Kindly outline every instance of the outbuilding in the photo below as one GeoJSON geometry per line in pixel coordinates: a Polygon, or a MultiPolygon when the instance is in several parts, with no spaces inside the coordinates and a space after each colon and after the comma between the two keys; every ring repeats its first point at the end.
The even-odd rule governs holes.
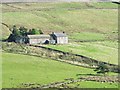
{"type": "Polygon", "coordinates": [[[44,44],[49,42],[50,36],[51,35],[28,35],[28,43],[31,44],[44,44]]]}

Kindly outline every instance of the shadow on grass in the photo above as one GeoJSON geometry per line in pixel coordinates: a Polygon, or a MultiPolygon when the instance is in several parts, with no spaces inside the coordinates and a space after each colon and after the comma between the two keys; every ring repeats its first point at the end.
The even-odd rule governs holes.
{"type": "Polygon", "coordinates": [[[76,76],[102,76],[99,74],[76,74],[76,76]]]}
{"type": "Polygon", "coordinates": [[[8,42],[8,39],[0,39],[0,42],[8,42]]]}

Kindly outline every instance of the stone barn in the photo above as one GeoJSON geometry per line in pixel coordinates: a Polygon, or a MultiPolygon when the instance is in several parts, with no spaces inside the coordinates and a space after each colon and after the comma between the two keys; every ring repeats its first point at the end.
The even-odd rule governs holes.
{"type": "Polygon", "coordinates": [[[68,42],[68,38],[66,34],[67,33],[62,32],[64,33],[56,33],[52,32],[54,33],[50,34],[50,43],[55,44],[67,44],[68,42]]]}
{"type": "Polygon", "coordinates": [[[31,44],[42,44],[49,43],[50,35],[28,35],[28,43],[31,44]]]}
{"type": "MultiPolygon", "coordinates": [[[[19,43],[23,43],[36,44],[67,44],[68,43],[68,39],[67,35],[63,32],[64,33],[53,33],[49,35],[42,35],[44,34],[40,35],[30,35],[18,37],[17,38],[16,36],[14,42],[19,43]]],[[[8,37],[13,39],[14,39],[14,38],[11,34],[10,37],[8,37]]]]}

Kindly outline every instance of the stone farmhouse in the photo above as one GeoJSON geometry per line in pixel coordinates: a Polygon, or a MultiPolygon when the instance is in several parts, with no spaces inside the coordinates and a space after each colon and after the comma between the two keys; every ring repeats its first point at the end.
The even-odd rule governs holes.
{"type": "Polygon", "coordinates": [[[67,37],[66,33],[62,32],[64,33],[57,33],[53,32],[52,34],[48,35],[40,34],[42,35],[28,35],[25,37],[17,37],[15,40],[16,43],[22,43],[35,44],[67,44],[68,42],[68,35],[67,37]]]}
{"type": "Polygon", "coordinates": [[[52,32],[54,33],[50,34],[50,43],[55,44],[55,43],[58,44],[67,44],[68,43],[68,39],[67,35],[63,32],[64,33],[56,33],[52,32]]]}

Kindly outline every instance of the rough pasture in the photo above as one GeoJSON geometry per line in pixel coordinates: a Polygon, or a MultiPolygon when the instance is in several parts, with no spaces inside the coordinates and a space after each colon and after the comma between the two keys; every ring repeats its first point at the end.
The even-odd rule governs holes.
{"type": "MultiPolygon", "coordinates": [[[[57,32],[64,31],[71,37],[69,38],[73,40],[74,38],[78,40],[82,38],[83,39],[87,39],[86,38],[81,36],[83,36],[83,34],[90,36],[88,37],[93,37],[94,40],[94,35],[91,35],[91,33],[98,35],[98,38],[95,38],[99,40],[101,36],[101,39],[105,39],[105,37],[109,38],[114,39],[117,37],[117,24],[118,22],[117,17],[118,15],[117,10],[117,6],[116,4],[108,3],[78,3],[72,2],[70,3],[23,3],[7,4],[3,4],[2,6],[3,12],[2,14],[3,18],[2,22],[6,24],[10,27],[14,24],[15,24],[18,26],[24,26],[30,28],[41,28],[44,33],[49,33],[55,31],[59,31],[57,32]],[[75,38],[76,34],[80,36],[75,38]],[[93,7],[88,7],[91,6],[93,7]],[[88,33],[83,33],[86,32],[88,33]]],[[[5,38],[9,35],[3,33],[8,30],[6,29],[8,28],[4,28],[2,29],[4,38],[5,38]]]]}
{"type": "MultiPolygon", "coordinates": [[[[65,31],[67,34],[69,38],[69,43],[73,43],[77,41],[78,42],[72,45],[56,46],[49,46],[49,47],[62,50],[64,47],[64,50],[79,54],[81,54],[92,58],[104,61],[115,64],[119,63],[118,62],[118,54],[117,50],[118,50],[117,46],[118,42],[117,43],[118,35],[118,11],[117,7],[118,8],[117,4],[109,3],[108,2],[104,3],[77,3],[73,2],[69,3],[55,3],[51,2],[53,3],[21,3],[7,4],[3,4],[3,14],[2,12],[3,18],[3,23],[7,24],[10,28],[14,23],[18,26],[24,26],[30,28],[40,28],[46,34],[48,34],[54,31],[59,32],[65,31]],[[88,41],[88,43],[82,43],[78,41],[88,41]],[[92,41],[98,41],[93,43],[92,41]]],[[[9,36],[10,32],[8,28],[3,25],[2,24],[3,28],[2,30],[3,34],[3,35],[2,39],[6,39],[9,36]]]]}
{"type": "Polygon", "coordinates": [[[69,52],[82,55],[93,58],[94,59],[102,61],[109,63],[116,64],[118,64],[118,47],[117,49],[118,45],[117,42],[111,41],[107,41],[103,42],[105,41],[101,42],[100,41],[96,42],[82,42],[70,43],[67,45],[45,45],[45,47],[47,47],[63,51],[68,52],[69,52]],[[112,53],[113,52],[115,53],[112,53]]]}
{"type": "MultiPolygon", "coordinates": [[[[117,43],[118,35],[118,8],[116,4],[110,3],[76,3],[73,2],[69,3],[21,3],[7,4],[3,4],[2,8],[3,10],[2,14],[3,18],[2,17],[2,22],[10,27],[15,24],[18,26],[24,26],[28,28],[40,28],[45,34],[49,34],[49,33],[54,31],[59,32],[64,31],[68,34],[70,43],[67,45],[55,45],[57,46],[50,45],[46,47],[49,47],[79,54],[99,60],[104,61],[115,64],[118,64],[118,41],[117,43]],[[77,42],[79,41],[89,41],[87,42],[77,42]],[[96,41],[94,42],[88,42],[90,41],[96,41]]],[[[31,84],[36,83],[40,85],[42,85],[60,81],[62,81],[67,78],[79,78],[75,75],[80,74],[84,76],[84,75],[97,74],[91,69],[74,66],[64,63],[51,60],[52,59],[47,59],[30,56],[13,54],[5,53],[2,54],[3,58],[3,83],[2,83],[4,88],[18,87],[22,87],[21,84],[27,84],[25,83],[31,84]]],[[[89,81],[83,81],[85,82],[80,82],[68,85],[69,87],[96,88],[117,88],[117,83],[104,83],[89,81]]],[[[2,25],[2,33],[0,36],[2,35],[2,39],[6,39],[9,35],[10,33],[9,28],[8,28],[4,25],[2,25]]],[[[15,48],[14,46],[11,47],[15,48]]]]}

